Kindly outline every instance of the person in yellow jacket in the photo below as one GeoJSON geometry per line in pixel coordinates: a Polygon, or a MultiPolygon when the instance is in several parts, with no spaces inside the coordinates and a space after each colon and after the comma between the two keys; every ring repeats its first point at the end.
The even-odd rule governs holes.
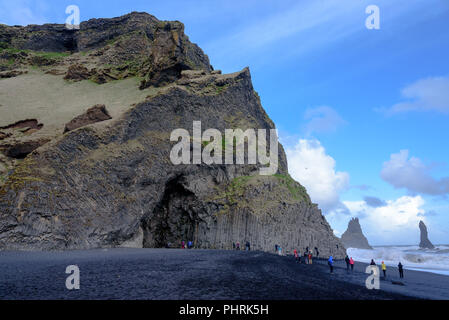
{"type": "Polygon", "coordinates": [[[385,279],[386,277],[386,266],[384,262],[383,260],[381,265],[384,277],[385,279]]]}

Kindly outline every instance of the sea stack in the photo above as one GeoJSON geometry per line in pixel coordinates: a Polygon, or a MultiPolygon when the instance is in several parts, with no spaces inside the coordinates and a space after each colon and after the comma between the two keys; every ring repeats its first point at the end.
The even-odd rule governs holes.
{"type": "Polygon", "coordinates": [[[423,249],[434,249],[434,245],[432,244],[428,238],[428,233],[427,228],[424,222],[422,221],[419,222],[420,236],[420,242],[419,247],[423,249]]]}
{"type": "MultiPolygon", "coordinates": [[[[263,164],[237,163],[224,165],[190,160],[174,163],[170,155],[179,141],[171,133],[182,131],[191,136],[194,122],[201,121],[201,132],[214,128],[222,134],[227,130],[275,129],[275,125],[262,107],[260,98],[253,86],[249,67],[228,75],[213,69],[206,54],[185,35],[183,23],[176,21],[161,21],[149,14],[134,12],[117,18],[89,20],[80,24],[80,30],[69,30],[59,24],[34,25],[25,27],[0,25],[0,60],[1,96],[0,121],[0,250],[55,250],[124,247],[144,247],[159,248],[172,244],[177,247],[184,241],[192,241],[197,248],[230,249],[233,242],[248,243],[256,250],[272,251],[277,243],[286,251],[317,247],[322,255],[344,258],[345,250],[316,204],[312,203],[304,187],[289,176],[286,156],[282,146],[273,139],[278,160],[277,172],[270,175],[260,175],[263,164]]],[[[211,150],[212,143],[192,139],[197,151],[211,150]]],[[[218,141],[228,149],[224,139],[212,138],[218,141]]]]}
{"type": "Polygon", "coordinates": [[[362,231],[358,218],[354,218],[349,221],[347,230],[342,234],[341,240],[346,248],[372,249],[362,231]]]}

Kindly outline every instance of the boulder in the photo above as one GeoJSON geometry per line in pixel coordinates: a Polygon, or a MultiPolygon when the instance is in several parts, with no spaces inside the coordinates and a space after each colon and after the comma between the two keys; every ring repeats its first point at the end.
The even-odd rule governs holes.
{"type": "Polygon", "coordinates": [[[107,120],[111,119],[111,117],[106,109],[105,105],[98,104],[90,108],[83,114],[74,118],[70,122],[65,125],[64,133],[68,132],[87,125],[107,120]]]}
{"type": "Polygon", "coordinates": [[[84,66],[80,64],[72,64],[74,65],[70,65],[64,78],[66,80],[80,81],[88,79],[91,77],[91,72],[84,66]]]}

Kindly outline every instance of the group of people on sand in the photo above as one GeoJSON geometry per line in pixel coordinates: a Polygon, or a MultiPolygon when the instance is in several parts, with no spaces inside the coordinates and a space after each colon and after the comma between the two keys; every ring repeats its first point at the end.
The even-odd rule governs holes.
{"type": "MultiPolygon", "coordinates": [[[[181,249],[192,249],[193,247],[193,241],[189,241],[186,243],[183,239],[181,242],[181,249]]],[[[167,248],[177,248],[175,247],[177,246],[173,247],[173,244],[171,242],[167,242],[165,246],[167,248]]]]}
{"type": "MultiPolygon", "coordinates": [[[[404,275],[403,266],[401,262],[399,262],[398,267],[399,276],[402,280],[404,277],[404,275]]],[[[387,275],[386,276],[387,268],[387,267],[383,260],[381,263],[381,268],[383,273],[384,279],[386,279],[387,275]]],[[[374,259],[371,259],[370,265],[372,265],[376,266],[374,259]]]]}
{"type": "MultiPolygon", "coordinates": [[[[352,273],[354,270],[354,266],[355,262],[353,258],[346,255],[345,259],[344,260],[346,264],[346,270],[349,274],[350,270],[352,273]]],[[[334,260],[332,254],[327,261],[329,267],[330,273],[333,273],[334,267],[334,260]]],[[[402,280],[404,277],[404,273],[403,266],[401,262],[399,262],[398,267],[399,276],[402,280]]],[[[384,279],[386,279],[387,275],[387,268],[386,264],[382,260],[381,267],[383,274],[384,279]]],[[[376,266],[376,264],[372,258],[370,264],[376,266]]],[[[296,253],[295,256],[296,258],[296,253]]]]}
{"type": "MultiPolygon", "coordinates": [[[[307,246],[302,256],[304,257],[304,262],[307,264],[312,264],[313,260],[313,254],[312,250],[309,250],[309,246],[308,248],[307,246]]],[[[295,260],[297,263],[301,263],[301,261],[302,263],[300,251],[299,253],[296,248],[295,250],[294,248],[293,252],[295,259],[295,260]]],[[[319,253],[318,249],[316,246],[315,248],[316,256],[318,259],[319,253]]],[[[275,250],[278,250],[276,244],[275,248],[276,246],[275,250]]]]}
{"type": "Polygon", "coordinates": [[[187,249],[185,248],[189,249],[193,248],[193,241],[188,241],[186,245],[185,241],[181,241],[181,248],[183,249],[187,249]]]}
{"type": "MultiPolygon", "coordinates": [[[[238,242],[232,244],[234,250],[241,250],[240,243],[238,242]]],[[[246,251],[250,251],[251,249],[251,245],[249,241],[246,241],[245,245],[245,249],[246,251]]]]}
{"type": "MultiPolygon", "coordinates": [[[[346,255],[344,260],[346,264],[346,269],[347,273],[355,271],[354,270],[354,262],[353,258],[346,255]]],[[[330,273],[333,273],[334,265],[334,260],[332,255],[331,255],[328,260],[329,270],[330,268],[330,273]]]]}

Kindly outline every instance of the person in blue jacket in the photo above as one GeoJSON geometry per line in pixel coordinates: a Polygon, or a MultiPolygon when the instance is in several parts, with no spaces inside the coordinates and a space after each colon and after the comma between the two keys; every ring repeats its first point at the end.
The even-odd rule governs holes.
{"type": "Polygon", "coordinates": [[[333,258],[331,255],[328,260],[328,264],[330,268],[330,273],[333,273],[333,258]]]}

